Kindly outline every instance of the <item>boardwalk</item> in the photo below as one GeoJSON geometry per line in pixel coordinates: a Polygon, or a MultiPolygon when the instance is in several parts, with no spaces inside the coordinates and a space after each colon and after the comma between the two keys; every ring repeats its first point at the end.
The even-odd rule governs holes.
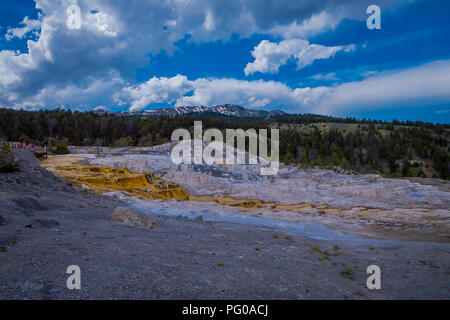
{"type": "Polygon", "coordinates": [[[48,154],[47,149],[47,147],[38,147],[31,144],[16,142],[6,142],[0,141],[0,145],[4,145],[2,144],[5,143],[9,146],[10,149],[18,149],[27,150],[31,152],[38,158],[42,159],[46,159],[48,154]]]}

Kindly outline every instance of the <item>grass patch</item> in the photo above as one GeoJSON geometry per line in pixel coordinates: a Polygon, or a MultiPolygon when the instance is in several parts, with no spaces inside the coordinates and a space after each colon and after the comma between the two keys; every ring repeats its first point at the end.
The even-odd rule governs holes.
{"type": "Polygon", "coordinates": [[[320,253],[321,253],[321,249],[316,246],[312,247],[310,247],[312,248],[307,251],[310,252],[312,254],[317,253],[315,252],[320,253]]]}
{"type": "Polygon", "coordinates": [[[291,239],[290,236],[285,236],[284,239],[289,240],[291,239]]]}
{"type": "Polygon", "coordinates": [[[3,252],[7,252],[6,247],[2,246],[0,246],[0,252],[5,253],[3,252]]]}
{"type": "Polygon", "coordinates": [[[369,247],[370,248],[368,249],[372,251],[376,249],[373,247],[369,247]]]}
{"type": "Polygon", "coordinates": [[[321,254],[322,256],[317,259],[321,261],[325,260],[329,260],[329,252],[327,251],[322,251],[319,247],[315,246],[314,247],[310,247],[312,248],[307,251],[312,254],[317,253],[321,254]]]}
{"type": "Polygon", "coordinates": [[[323,254],[323,256],[319,258],[320,261],[327,260],[329,260],[329,256],[327,254],[323,254]]]}
{"type": "Polygon", "coordinates": [[[338,251],[339,250],[339,246],[337,245],[336,245],[331,249],[334,251],[338,251]]]}
{"type": "Polygon", "coordinates": [[[222,267],[224,266],[224,263],[223,262],[219,262],[218,261],[217,266],[222,267]]]}

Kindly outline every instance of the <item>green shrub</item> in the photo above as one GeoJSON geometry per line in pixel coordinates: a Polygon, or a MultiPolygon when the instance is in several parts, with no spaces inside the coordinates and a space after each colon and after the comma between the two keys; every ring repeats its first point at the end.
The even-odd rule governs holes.
{"type": "Polygon", "coordinates": [[[313,247],[312,246],[310,251],[313,253],[316,252],[321,253],[321,249],[316,246],[313,247]]]}
{"type": "Polygon", "coordinates": [[[319,258],[317,258],[321,261],[325,260],[329,260],[329,255],[325,254],[323,254],[323,256],[319,258]]]}
{"type": "Polygon", "coordinates": [[[20,171],[20,167],[17,163],[13,162],[15,163],[7,163],[3,165],[0,166],[0,173],[10,173],[20,171]]]}
{"type": "Polygon", "coordinates": [[[13,152],[9,149],[9,146],[5,143],[3,143],[1,148],[0,151],[0,172],[3,173],[9,173],[17,171],[19,171],[19,166],[15,161],[13,152]]]}
{"type": "Polygon", "coordinates": [[[60,143],[60,145],[59,143],[54,151],[53,149],[53,153],[56,154],[62,155],[65,154],[69,154],[70,152],[68,148],[66,143],[60,143]]]}

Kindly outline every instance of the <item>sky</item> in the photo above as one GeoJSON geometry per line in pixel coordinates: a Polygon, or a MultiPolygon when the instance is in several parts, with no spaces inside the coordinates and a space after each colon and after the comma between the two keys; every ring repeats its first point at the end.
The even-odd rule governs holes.
{"type": "Polygon", "coordinates": [[[269,110],[279,109],[289,113],[308,113],[385,120],[417,120],[450,124],[450,1],[446,0],[272,0],[1,0],[0,5],[0,107],[31,110],[61,108],[84,111],[104,108],[112,111],[153,109],[159,107],[201,105],[210,107],[227,103],[240,105],[250,109],[269,110]],[[367,20],[372,14],[366,12],[370,4],[380,7],[380,29],[368,29],[367,20]]]}

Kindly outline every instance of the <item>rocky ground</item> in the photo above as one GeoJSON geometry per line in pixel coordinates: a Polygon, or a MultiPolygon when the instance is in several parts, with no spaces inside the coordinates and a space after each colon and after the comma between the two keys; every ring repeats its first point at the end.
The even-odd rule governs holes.
{"type": "Polygon", "coordinates": [[[0,175],[0,299],[381,299],[450,299],[450,246],[445,243],[425,243],[339,240],[321,241],[281,229],[227,222],[209,222],[202,218],[190,219],[185,217],[169,216],[155,210],[144,216],[133,208],[129,210],[129,203],[110,197],[74,188],[39,166],[36,162],[24,155],[21,172],[0,175]],[[373,263],[381,268],[381,290],[369,290],[366,286],[366,268],[373,263]],[[81,269],[81,290],[69,290],[66,285],[68,265],[78,265],[81,269]]]}

